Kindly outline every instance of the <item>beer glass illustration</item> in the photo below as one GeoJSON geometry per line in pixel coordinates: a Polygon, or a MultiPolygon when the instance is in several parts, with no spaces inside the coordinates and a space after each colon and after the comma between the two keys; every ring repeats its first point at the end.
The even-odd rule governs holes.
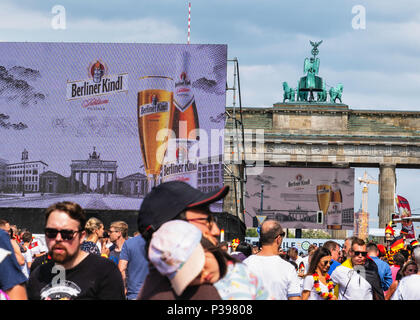
{"type": "Polygon", "coordinates": [[[331,185],[327,185],[323,184],[325,185],[318,185],[316,188],[318,205],[320,210],[323,212],[324,216],[324,221],[326,221],[325,217],[326,217],[331,200],[331,185]]]}
{"type": "Polygon", "coordinates": [[[168,133],[161,137],[162,129],[172,130],[171,109],[173,105],[173,82],[172,78],[161,76],[147,76],[140,79],[141,83],[141,88],[138,94],[137,112],[140,147],[144,165],[149,185],[149,190],[158,183],[163,161],[167,147],[168,133]]]}

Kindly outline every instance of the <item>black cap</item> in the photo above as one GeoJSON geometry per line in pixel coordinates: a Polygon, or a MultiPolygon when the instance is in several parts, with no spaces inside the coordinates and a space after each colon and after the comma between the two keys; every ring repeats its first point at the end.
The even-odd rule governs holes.
{"type": "Polygon", "coordinates": [[[142,203],[139,212],[137,221],[139,230],[144,237],[148,233],[156,231],[162,224],[173,219],[179,214],[186,209],[200,206],[204,206],[215,202],[225,197],[229,190],[229,186],[225,186],[214,192],[204,193],[185,182],[179,181],[169,181],[161,184],[155,187],[147,194],[142,203]]]}

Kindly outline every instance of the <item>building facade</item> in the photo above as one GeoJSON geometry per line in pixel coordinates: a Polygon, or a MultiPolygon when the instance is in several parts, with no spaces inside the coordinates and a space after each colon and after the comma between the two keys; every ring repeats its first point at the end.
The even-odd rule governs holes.
{"type": "Polygon", "coordinates": [[[48,171],[48,164],[42,161],[30,161],[26,162],[22,162],[9,164],[6,165],[6,185],[5,192],[40,192],[40,177],[44,172],[48,171]]]}

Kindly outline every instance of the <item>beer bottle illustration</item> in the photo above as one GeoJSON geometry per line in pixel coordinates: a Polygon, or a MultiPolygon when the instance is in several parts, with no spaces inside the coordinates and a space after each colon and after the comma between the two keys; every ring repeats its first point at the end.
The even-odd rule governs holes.
{"type": "Polygon", "coordinates": [[[174,80],[174,89],[173,106],[171,109],[171,115],[173,135],[169,139],[167,153],[165,157],[162,181],[180,180],[188,183],[197,188],[198,146],[199,134],[198,136],[199,120],[194,93],[192,89],[192,82],[190,73],[191,55],[188,51],[183,51],[177,56],[174,80]]]}
{"type": "Polygon", "coordinates": [[[327,220],[327,228],[330,229],[338,230],[342,229],[342,195],[338,180],[338,174],[336,171],[335,176],[335,177],[332,183],[331,198],[331,210],[328,215],[327,220]]]}

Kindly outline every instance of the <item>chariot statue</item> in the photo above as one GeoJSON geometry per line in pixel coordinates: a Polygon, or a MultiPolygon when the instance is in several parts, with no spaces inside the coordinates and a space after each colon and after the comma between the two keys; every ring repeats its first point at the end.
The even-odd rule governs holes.
{"type": "Polygon", "coordinates": [[[326,81],[322,77],[318,76],[320,64],[320,59],[316,56],[320,53],[318,47],[322,44],[323,40],[316,42],[310,41],[312,48],[311,52],[313,57],[305,58],[304,63],[303,71],[305,75],[298,81],[296,89],[290,88],[287,82],[283,82],[283,88],[284,92],[283,99],[283,104],[287,99],[291,102],[295,101],[295,95],[296,97],[296,101],[313,102],[315,101],[315,93],[317,102],[327,102],[328,94],[330,95],[330,102],[335,104],[337,99],[342,103],[341,97],[343,90],[343,84],[338,84],[336,88],[331,87],[328,91],[326,81]]]}
{"type": "Polygon", "coordinates": [[[300,78],[297,91],[298,93],[298,100],[303,101],[307,101],[311,102],[315,100],[314,92],[323,92],[323,82],[321,77],[317,76],[319,71],[320,59],[316,57],[319,53],[318,46],[323,42],[322,40],[318,42],[309,41],[313,48],[312,48],[311,52],[313,56],[309,58],[305,58],[304,63],[304,68],[303,70],[306,76],[300,78]]]}

